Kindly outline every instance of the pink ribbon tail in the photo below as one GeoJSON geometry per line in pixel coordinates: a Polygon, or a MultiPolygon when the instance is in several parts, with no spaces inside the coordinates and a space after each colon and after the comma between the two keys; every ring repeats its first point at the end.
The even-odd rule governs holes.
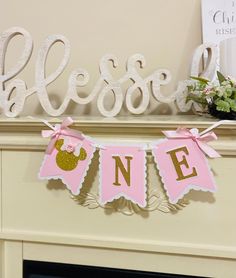
{"type": "Polygon", "coordinates": [[[215,133],[211,131],[201,136],[200,135],[198,139],[197,137],[197,143],[200,149],[204,152],[211,158],[218,158],[222,156],[213,148],[207,144],[208,142],[212,141],[217,140],[217,137],[215,133]]]}
{"type": "Polygon", "coordinates": [[[58,141],[59,133],[58,135],[53,137],[54,138],[51,138],[50,142],[48,144],[46,151],[47,154],[51,154],[55,146],[57,139],[58,141]]]}
{"type": "Polygon", "coordinates": [[[216,151],[216,150],[205,143],[200,141],[199,139],[197,142],[197,143],[200,149],[211,158],[218,158],[222,156],[216,151]]]}

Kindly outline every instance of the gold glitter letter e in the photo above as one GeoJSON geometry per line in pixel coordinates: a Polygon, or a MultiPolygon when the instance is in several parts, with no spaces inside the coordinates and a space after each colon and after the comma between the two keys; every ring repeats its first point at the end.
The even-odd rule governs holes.
{"type": "Polygon", "coordinates": [[[192,168],[192,173],[191,173],[188,175],[184,175],[182,169],[181,170],[181,165],[183,165],[187,168],[189,168],[189,165],[186,159],[186,156],[183,155],[182,160],[179,161],[176,155],[176,153],[181,151],[183,152],[187,155],[189,155],[189,153],[187,147],[180,147],[182,148],[175,149],[167,152],[171,157],[173,163],[178,176],[176,180],[179,181],[192,177],[197,176],[197,172],[195,167],[192,168]]]}

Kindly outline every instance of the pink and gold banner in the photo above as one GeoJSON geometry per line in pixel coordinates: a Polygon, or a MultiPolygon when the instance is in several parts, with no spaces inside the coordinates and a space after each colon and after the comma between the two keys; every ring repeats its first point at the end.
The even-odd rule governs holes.
{"type": "MultiPolygon", "coordinates": [[[[147,184],[146,175],[146,154],[147,144],[139,145],[120,145],[96,144],[94,140],[85,136],[79,131],[69,128],[73,122],[71,118],[67,118],[59,125],[53,126],[44,121],[51,129],[42,131],[42,136],[51,138],[50,139],[42,165],[39,172],[39,179],[60,179],[74,195],[78,195],[82,186],[96,148],[100,150],[99,183],[100,203],[103,205],[116,199],[123,197],[142,207],[147,206],[146,199],[147,184]]],[[[200,134],[197,129],[178,128],[176,131],[163,131],[165,138],[153,143],[151,149],[167,195],[171,203],[177,203],[190,189],[214,192],[216,189],[214,178],[207,161],[206,155],[212,158],[217,158],[221,156],[207,143],[213,140],[217,140],[216,134],[210,130],[220,124],[216,124],[200,134]]]]}

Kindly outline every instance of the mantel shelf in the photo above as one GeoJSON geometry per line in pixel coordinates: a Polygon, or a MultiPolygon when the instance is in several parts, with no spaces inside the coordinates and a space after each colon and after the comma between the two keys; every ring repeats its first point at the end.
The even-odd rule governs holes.
{"type": "MultiPolygon", "coordinates": [[[[175,129],[180,126],[184,126],[188,128],[198,128],[202,131],[218,121],[217,119],[197,116],[198,115],[172,116],[141,116],[109,118],[97,117],[73,117],[74,122],[73,127],[80,130],[86,135],[91,136],[99,142],[108,142],[117,143],[121,142],[138,143],[146,143],[148,144],[158,139],[163,138],[162,130],[175,129]]],[[[41,129],[49,129],[43,122],[42,119],[29,117],[12,118],[0,117],[0,149],[25,149],[44,150],[48,142],[48,138],[41,138],[41,129]]],[[[211,142],[211,145],[222,154],[229,155],[236,154],[236,122],[234,121],[224,124],[223,124],[216,128],[215,131],[219,139],[215,142],[211,142]]],[[[66,116],[62,118],[43,118],[53,124],[60,123],[66,116]]]]}
{"type": "MultiPolygon", "coordinates": [[[[211,117],[207,117],[195,115],[149,115],[147,116],[122,116],[114,118],[96,117],[93,116],[73,117],[75,127],[84,129],[91,128],[101,129],[108,128],[128,128],[130,132],[132,128],[139,128],[143,129],[156,128],[175,128],[179,126],[185,126],[189,128],[206,128],[218,121],[217,119],[211,117]]],[[[0,131],[4,129],[10,131],[15,128],[20,128],[24,127],[25,131],[30,130],[37,130],[40,128],[44,128],[45,124],[43,123],[42,119],[48,121],[53,124],[60,123],[66,116],[62,117],[55,118],[51,117],[26,117],[12,118],[0,117],[0,131]]],[[[231,123],[224,124],[216,129],[236,129],[236,121],[232,121],[231,123]]],[[[139,131],[142,133],[142,130],[139,131]]]]}

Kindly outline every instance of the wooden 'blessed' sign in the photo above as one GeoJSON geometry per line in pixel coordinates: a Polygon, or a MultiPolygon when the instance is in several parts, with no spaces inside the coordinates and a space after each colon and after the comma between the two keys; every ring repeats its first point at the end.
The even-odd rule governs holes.
{"type": "MultiPolygon", "coordinates": [[[[118,65],[118,58],[112,54],[107,54],[102,57],[99,64],[100,76],[95,85],[93,90],[85,97],[78,96],[79,87],[83,87],[89,82],[89,75],[87,71],[79,67],[73,70],[69,76],[67,92],[64,99],[59,108],[54,108],[51,103],[48,95],[47,86],[58,78],[63,72],[69,60],[70,52],[70,43],[67,38],[61,35],[51,35],[46,38],[38,52],[35,67],[35,84],[32,88],[27,88],[26,82],[16,77],[25,67],[30,60],[33,49],[33,41],[31,36],[25,29],[18,27],[13,27],[3,32],[0,37],[0,109],[1,113],[9,117],[16,117],[22,112],[27,98],[36,93],[39,101],[46,113],[52,116],[58,116],[63,114],[71,101],[80,105],[84,105],[89,103],[96,99],[98,109],[103,116],[108,117],[113,117],[119,114],[124,103],[131,114],[142,114],[147,110],[150,102],[150,95],[152,94],[155,100],[161,103],[165,103],[176,102],[178,108],[184,112],[190,110],[193,104],[190,100],[186,106],[186,92],[187,82],[183,81],[179,82],[177,90],[170,95],[166,96],[161,92],[161,87],[167,85],[171,80],[171,74],[169,70],[165,69],[158,69],[145,78],[141,77],[137,70],[137,64],[142,69],[146,63],[144,56],[140,54],[135,54],[128,58],[126,65],[126,72],[118,81],[114,78],[109,70],[109,62],[115,69],[118,65]],[[22,53],[15,65],[5,73],[5,57],[9,42],[17,35],[23,36],[25,43],[22,53]],[[55,71],[46,77],[45,68],[48,54],[55,43],[62,43],[64,46],[64,54],[58,67],[55,71]],[[112,107],[109,111],[105,106],[106,95],[110,92],[114,93],[114,102],[112,107]],[[134,105],[133,101],[133,96],[138,93],[141,95],[138,106],[134,105]],[[125,92],[121,85],[128,81],[132,82],[125,92]]],[[[203,72],[205,77],[211,78],[214,74],[216,64],[217,52],[214,45],[206,44],[198,47],[194,54],[191,70],[191,75],[200,76],[199,67],[203,53],[207,50],[209,55],[209,60],[203,72]]]]}

